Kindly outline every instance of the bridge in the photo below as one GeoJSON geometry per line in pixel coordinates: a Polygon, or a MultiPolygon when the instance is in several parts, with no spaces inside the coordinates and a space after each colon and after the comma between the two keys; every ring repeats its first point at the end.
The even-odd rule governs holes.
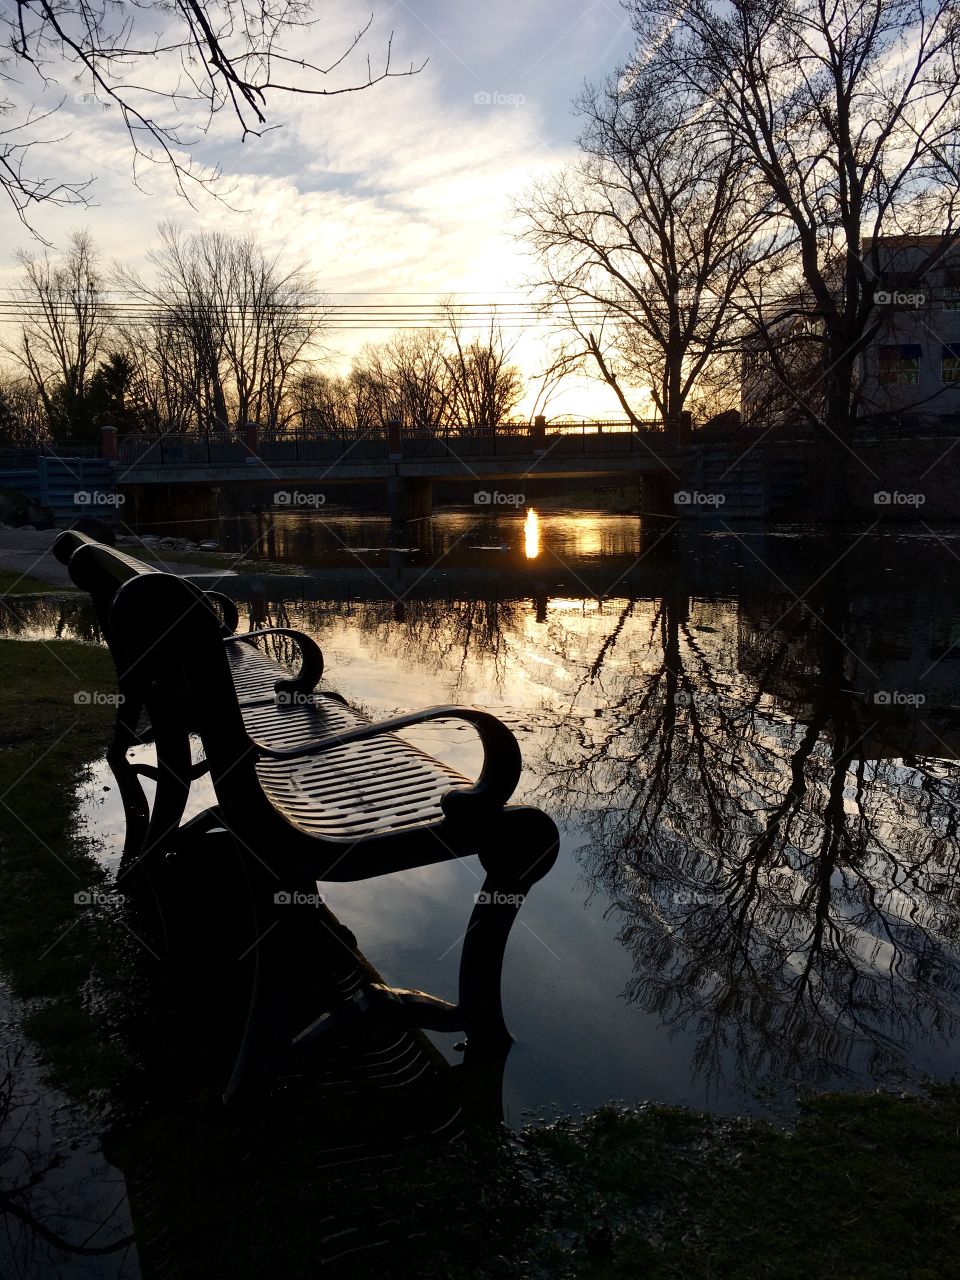
{"type": "Polygon", "coordinates": [[[518,489],[529,478],[575,479],[634,478],[644,482],[645,508],[661,511],[680,480],[682,457],[678,436],[653,427],[637,431],[627,423],[593,423],[547,429],[541,420],[528,429],[462,430],[445,435],[401,431],[398,424],[337,439],[301,434],[265,434],[250,423],[239,436],[165,435],[154,439],[136,435],[110,439],[111,428],[105,429],[103,454],[116,460],[116,486],[140,498],[161,487],[168,491],[179,486],[202,488],[257,484],[288,495],[299,486],[323,487],[347,484],[384,483],[390,515],[398,520],[424,518],[432,513],[432,485],[439,481],[470,481],[481,493],[494,484],[507,483],[518,489]]]}

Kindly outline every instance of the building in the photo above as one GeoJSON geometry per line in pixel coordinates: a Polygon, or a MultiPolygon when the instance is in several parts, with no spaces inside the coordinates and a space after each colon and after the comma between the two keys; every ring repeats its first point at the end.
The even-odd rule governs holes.
{"type": "Polygon", "coordinates": [[[864,262],[879,276],[874,294],[875,310],[873,319],[880,324],[861,360],[859,416],[904,413],[960,417],[960,245],[946,246],[941,236],[898,236],[864,242],[864,262]]]}
{"type": "MultiPolygon", "coordinates": [[[[875,280],[869,344],[859,357],[855,376],[857,417],[864,418],[954,418],[960,424],[960,246],[937,235],[920,236],[889,236],[864,240],[862,257],[868,276],[875,280]]],[[[766,343],[754,343],[744,352],[741,376],[741,411],[745,420],[786,423],[807,418],[793,393],[800,388],[804,402],[814,414],[821,412],[823,347],[817,339],[819,323],[807,306],[807,312],[778,323],[776,332],[780,363],[788,372],[789,391],[775,374],[766,343]]],[[[801,292],[796,305],[802,311],[801,292]]]]}

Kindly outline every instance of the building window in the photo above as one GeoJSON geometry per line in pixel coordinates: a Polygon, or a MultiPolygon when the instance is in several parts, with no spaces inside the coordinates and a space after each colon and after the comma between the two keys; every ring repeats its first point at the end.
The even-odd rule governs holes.
{"type": "Polygon", "coordinates": [[[952,311],[960,311],[960,269],[947,269],[944,276],[944,286],[943,305],[945,310],[952,311]]]}
{"type": "Polygon", "coordinates": [[[942,352],[941,365],[941,380],[945,383],[960,383],[960,343],[955,344],[944,344],[942,352]]]}
{"type": "Polygon", "coordinates": [[[921,346],[917,344],[900,344],[898,345],[880,345],[879,350],[879,366],[878,371],[879,381],[884,384],[917,384],[919,380],[919,369],[921,353],[921,346]]]}

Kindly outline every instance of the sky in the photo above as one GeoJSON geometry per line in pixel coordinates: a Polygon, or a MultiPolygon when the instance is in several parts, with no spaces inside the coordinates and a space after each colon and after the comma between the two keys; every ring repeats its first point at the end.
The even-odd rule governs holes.
{"type": "MultiPolygon", "coordinates": [[[[338,86],[364,79],[368,54],[376,71],[392,33],[392,69],[427,63],[419,73],[330,99],[277,95],[270,104],[271,132],[241,144],[235,122],[222,115],[194,156],[221,164],[231,194],[227,205],[200,194],[191,208],[162,169],[142,170],[142,192],[132,184],[129,145],[116,114],[93,101],[64,73],[59,90],[44,91],[28,69],[13,90],[22,102],[68,99],[56,119],[56,134],[70,137],[45,151],[43,160],[65,179],[96,176],[91,209],[42,209],[34,218],[36,230],[57,246],[74,226],[89,226],[106,259],[139,265],[156,238],[157,222],[176,217],[187,230],[256,231],[266,248],[307,265],[331,301],[388,301],[373,295],[409,295],[412,303],[450,296],[474,303],[526,299],[537,269],[516,239],[515,203],[532,184],[575,157],[578,125],[570,103],[584,82],[600,80],[628,57],[634,40],[618,0],[489,0],[483,6],[463,0],[380,0],[375,4],[322,0],[313,7],[319,23],[291,43],[291,50],[325,65],[346,48],[352,35],[373,15],[371,28],[352,57],[327,79],[338,86]]],[[[580,381],[549,406],[548,413],[620,417],[616,402],[599,386],[580,381]]],[[[15,278],[14,249],[32,244],[11,208],[0,208],[0,290],[8,290],[15,278]]],[[[342,369],[363,341],[386,339],[389,333],[352,330],[329,335],[330,364],[342,369]]],[[[525,373],[535,372],[542,359],[543,338],[529,331],[519,335],[515,356],[525,373]]]]}

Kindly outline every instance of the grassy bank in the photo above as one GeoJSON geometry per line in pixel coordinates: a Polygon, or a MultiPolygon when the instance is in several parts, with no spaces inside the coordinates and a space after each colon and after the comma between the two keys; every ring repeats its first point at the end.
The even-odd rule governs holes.
{"type": "Polygon", "coordinates": [[[920,1099],[875,1095],[831,1095],[808,1101],[791,1131],[752,1120],[723,1120],[674,1108],[602,1109],[579,1123],[567,1120],[515,1134],[483,1131],[449,1146],[416,1149],[369,1163],[351,1160],[331,1171],[319,1168],[309,1110],[289,1109],[272,1117],[268,1136],[226,1130],[222,1122],[175,1117],[135,1133],[119,1156],[124,1171],[153,1170],[151,1210],[166,1223],[167,1242],[156,1258],[172,1273],[195,1280],[237,1280],[280,1273],[288,1280],[313,1280],[319,1274],[382,1279],[534,1280],[949,1280],[960,1275],[960,1090],[943,1087],[920,1099]],[[193,1151],[190,1170],[182,1169],[185,1146],[193,1151]]]}
{"type": "Polygon", "coordinates": [[[75,789],[88,763],[103,753],[114,718],[113,706],[75,701],[77,694],[114,692],[114,671],[107,650],[66,640],[48,643],[4,640],[0,642],[0,961],[16,996],[29,1002],[25,1028],[35,1037],[55,1079],[77,1095],[101,1090],[116,1064],[108,1035],[91,1016],[92,983],[108,969],[113,944],[103,936],[107,923],[98,912],[75,901],[76,894],[104,882],[103,872],[75,830],[75,789]]]}
{"type": "MultiPolygon", "coordinates": [[[[568,1280],[947,1280],[960,1274],[960,1089],[944,1086],[919,1099],[881,1095],[833,1095],[805,1101],[793,1130],[749,1120],[725,1120],[671,1108],[603,1109],[581,1122],[565,1120],[516,1133],[488,1132],[447,1147],[409,1150],[375,1166],[351,1161],[331,1174],[319,1169],[312,1128],[301,1105],[260,1119],[259,1136],[247,1118],[182,1112],[136,1122],[121,1154],[132,1187],[139,1168],[150,1170],[148,1203],[167,1224],[180,1275],[237,1280],[274,1273],[296,1280],[317,1276],[320,1243],[345,1235],[357,1244],[356,1262],[330,1270],[336,1276],[502,1280],[505,1276],[568,1280]]],[[[103,753],[114,714],[110,705],[75,702],[76,693],[113,691],[113,672],[106,650],[76,643],[0,641],[0,964],[29,1010],[25,1025],[54,1077],[73,1096],[109,1098],[126,1065],[110,1020],[114,999],[122,1003],[136,966],[124,963],[124,934],[105,916],[75,903],[75,893],[103,882],[100,867],[74,828],[75,785],[90,761],[103,753]]],[[[148,1223],[142,1244],[146,1261],[150,1244],[148,1223]]]]}
{"type": "Polygon", "coordinates": [[[387,1213],[406,1210],[405,1225],[413,1236],[411,1257],[389,1274],[487,1278],[531,1276],[583,1280],[901,1280],[947,1280],[960,1274],[960,1090],[939,1088],[922,1100],[875,1095],[830,1095],[805,1103],[796,1127],[788,1132],[756,1121],[724,1121],[676,1109],[650,1107],[630,1111],[600,1110],[581,1124],[560,1123],[489,1145],[478,1162],[462,1148],[408,1170],[387,1213]]]}

